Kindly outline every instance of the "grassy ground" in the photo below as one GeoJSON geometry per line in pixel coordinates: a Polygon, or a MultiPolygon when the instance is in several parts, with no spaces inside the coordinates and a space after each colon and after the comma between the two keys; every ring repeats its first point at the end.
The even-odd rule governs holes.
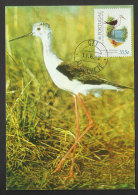
{"type": "MultiPolygon", "coordinates": [[[[75,164],[75,178],[64,180],[63,176],[69,174],[72,153],[65,162],[62,170],[56,174],[52,174],[58,163],[74,142],[75,130],[75,124],[74,101],[72,96],[66,92],[59,89],[53,84],[45,68],[42,53],[42,46],[39,38],[29,37],[21,40],[10,43],[6,42],[6,98],[7,136],[7,190],[24,190],[45,190],[100,189],[135,189],[135,183],[134,119],[134,90],[126,90],[122,92],[105,91],[102,97],[96,98],[91,95],[83,98],[95,123],[91,129],[83,138],[78,145],[77,150],[75,164]]],[[[52,47],[57,56],[64,60],[68,60],[73,61],[73,56],[75,49],[80,42],[90,38],[94,38],[94,24],[93,9],[89,7],[72,7],[74,8],[67,7],[6,7],[6,40],[31,32],[32,25],[37,22],[44,21],[50,24],[53,30],[52,47]]],[[[99,74],[114,82],[133,87],[134,75],[134,62],[132,57],[123,58],[109,58],[109,62],[105,69],[99,74]]],[[[79,110],[81,133],[88,123],[88,122],[81,107],[79,110]]]]}

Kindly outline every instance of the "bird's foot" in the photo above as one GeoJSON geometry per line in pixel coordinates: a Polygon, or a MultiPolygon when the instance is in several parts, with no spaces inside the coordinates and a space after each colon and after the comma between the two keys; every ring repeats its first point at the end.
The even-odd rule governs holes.
{"type": "Polygon", "coordinates": [[[54,173],[61,170],[63,165],[63,161],[64,163],[63,158],[59,163],[57,167],[53,172],[54,173]]]}
{"type": "Polygon", "coordinates": [[[61,176],[63,177],[61,178],[65,180],[73,178],[74,174],[74,172],[69,172],[71,173],[67,176],[61,176]]]}
{"type": "Polygon", "coordinates": [[[74,176],[74,172],[73,171],[69,173],[71,174],[67,177],[73,178],[72,177],[74,176]]]}

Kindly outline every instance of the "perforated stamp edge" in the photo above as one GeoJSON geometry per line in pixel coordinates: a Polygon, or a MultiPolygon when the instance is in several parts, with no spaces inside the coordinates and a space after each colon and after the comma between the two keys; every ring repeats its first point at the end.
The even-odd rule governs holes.
{"type": "MultiPolygon", "coordinates": [[[[94,8],[94,24],[95,30],[94,28],[95,39],[99,41],[104,44],[107,49],[108,53],[108,57],[128,57],[132,56],[132,27],[131,8],[94,8]],[[108,22],[109,17],[114,19],[110,21],[115,21],[114,25],[107,24],[108,22]],[[110,38],[108,34],[107,34],[109,28],[113,28],[112,33],[110,38]],[[121,21],[120,23],[119,18],[119,17],[122,16],[121,21]],[[123,35],[119,35],[119,31],[121,34],[123,35]],[[114,31],[115,33],[115,39],[114,36],[114,31]],[[123,37],[123,40],[120,39],[123,37]],[[125,34],[125,38],[124,36],[125,34]]],[[[105,57],[104,52],[103,50],[102,55],[102,57],[105,57]]]]}

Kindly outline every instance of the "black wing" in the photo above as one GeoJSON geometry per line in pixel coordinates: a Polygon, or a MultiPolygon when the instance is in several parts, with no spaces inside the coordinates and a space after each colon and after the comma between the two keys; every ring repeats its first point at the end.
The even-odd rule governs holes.
{"type": "MultiPolygon", "coordinates": [[[[95,85],[106,84],[121,88],[129,88],[129,87],[117,84],[110,82],[105,79],[101,78],[98,76],[93,74],[91,69],[87,67],[81,65],[77,65],[73,63],[71,64],[67,64],[69,63],[62,62],[56,69],[64,75],[68,77],[68,79],[73,80],[77,80],[83,83],[84,84],[90,84],[95,85]]],[[[131,87],[130,89],[132,89],[131,87]]]]}

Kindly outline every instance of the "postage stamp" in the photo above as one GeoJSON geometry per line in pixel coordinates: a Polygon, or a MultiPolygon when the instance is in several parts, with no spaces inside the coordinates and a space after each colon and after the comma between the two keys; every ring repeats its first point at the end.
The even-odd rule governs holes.
{"type": "Polygon", "coordinates": [[[74,54],[74,61],[79,65],[81,64],[85,66],[90,67],[93,74],[95,74],[101,71],[107,65],[108,61],[108,52],[104,44],[99,41],[93,39],[89,39],[81,42],[76,48],[74,54]],[[104,54],[104,58],[103,56],[104,54]]]}
{"type": "MultiPolygon", "coordinates": [[[[108,57],[123,57],[132,56],[132,45],[131,40],[132,42],[131,27],[131,8],[104,8],[98,9],[100,8],[95,8],[94,11],[94,17],[95,35],[95,39],[99,41],[104,44],[108,51],[108,57]]],[[[103,58],[105,56],[104,51],[102,54],[103,58]]]]}

